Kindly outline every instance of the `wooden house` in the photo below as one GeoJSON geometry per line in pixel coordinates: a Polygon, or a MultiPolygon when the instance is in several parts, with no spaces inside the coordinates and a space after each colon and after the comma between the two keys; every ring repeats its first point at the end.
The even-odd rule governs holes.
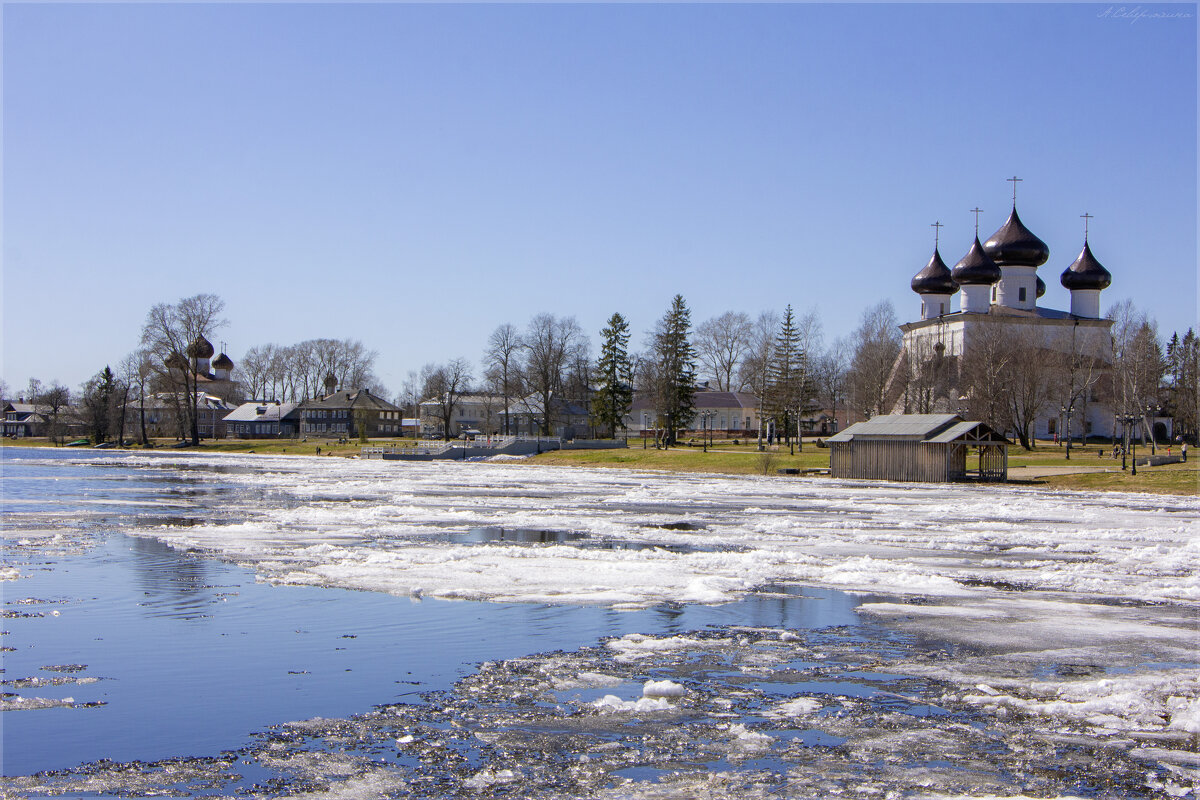
{"type": "Polygon", "coordinates": [[[867,479],[925,482],[944,482],[974,480],[989,482],[1007,481],[1007,439],[982,422],[966,420],[955,414],[879,415],[849,427],[829,439],[831,475],[836,478],[867,479]]]}

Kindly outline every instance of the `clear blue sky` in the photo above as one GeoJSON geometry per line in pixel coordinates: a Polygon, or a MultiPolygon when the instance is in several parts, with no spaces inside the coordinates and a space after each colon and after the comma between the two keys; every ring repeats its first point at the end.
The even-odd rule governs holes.
{"type": "Polygon", "coordinates": [[[907,284],[932,253],[932,222],[942,221],[942,254],[951,265],[970,247],[977,204],[984,238],[1008,216],[1015,173],[1021,217],[1050,247],[1044,306],[1069,307],[1058,277],[1082,247],[1082,213],[1090,212],[1092,249],[1114,276],[1102,307],[1128,297],[1155,316],[1165,333],[1197,324],[1197,5],[451,5],[169,4],[69,5],[3,5],[3,377],[15,390],[32,375],[72,386],[134,349],[148,307],[205,291],[224,297],[230,324],[215,337],[235,360],[251,345],[322,337],[359,339],[380,353],[377,372],[392,391],[425,362],[479,357],[489,333],[504,321],[523,327],[536,312],[572,315],[594,336],[614,310],[630,319],[636,344],[681,292],[697,323],[725,311],[820,307],[828,339],[852,331],[864,306],[890,298],[902,319],[915,318],[920,303],[907,284]]]}

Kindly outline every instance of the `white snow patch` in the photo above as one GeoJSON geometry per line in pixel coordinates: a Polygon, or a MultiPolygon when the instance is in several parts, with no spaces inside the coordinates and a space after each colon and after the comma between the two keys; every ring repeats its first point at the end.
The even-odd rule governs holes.
{"type": "Polygon", "coordinates": [[[648,713],[670,711],[676,708],[664,697],[643,697],[636,700],[624,700],[615,695],[608,694],[590,704],[602,712],[611,713],[648,713]]]}
{"type": "Polygon", "coordinates": [[[681,697],[686,694],[686,690],[684,686],[671,680],[665,680],[657,681],[651,680],[644,683],[643,692],[644,697],[681,697]]]}

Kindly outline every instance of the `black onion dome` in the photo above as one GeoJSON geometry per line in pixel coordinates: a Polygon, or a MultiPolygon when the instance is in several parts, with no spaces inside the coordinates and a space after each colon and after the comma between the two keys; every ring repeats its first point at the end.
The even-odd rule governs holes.
{"type": "Polygon", "coordinates": [[[191,344],[188,349],[188,355],[195,358],[211,358],[215,351],[211,343],[200,334],[191,344]]]}
{"type": "Polygon", "coordinates": [[[1111,284],[1111,275],[1094,257],[1085,238],[1084,247],[1077,259],[1061,274],[1060,283],[1069,290],[1084,289],[1102,290],[1111,284]]]}
{"type": "Polygon", "coordinates": [[[1018,266],[1039,267],[1047,261],[1049,254],[1047,245],[1023,225],[1014,206],[1008,220],[982,246],[998,266],[1018,266]]]}
{"type": "Polygon", "coordinates": [[[990,285],[1000,280],[1001,272],[999,268],[986,252],[977,237],[967,255],[956,265],[952,272],[953,279],[958,285],[979,284],[990,285]]]}
{"type": "Polygon", "coordinates": [[[912,290],[920,294],[955,294],[958,290],[958,286],[954,281],[950,270],[943,261],[936,247],[935,252],[926,266],[913,277],[911,284],[912,290]]]}
{"type": "Polygon", "coordinates": [[[218,369],[229,370],[233,369],[234,364],[230,358],[223,352],[211,363],[212,369],[218,369]]]}
{"type": "Polygon", "coordinates": [[[189,365],[187,361],[182,355],[177,352],[172,352],[165,360],[165,364],[168,368],[181,369],[185,370],[189,368],[189,365]]]}
{"type": "Polygon", "coordinates": [[[1040,298],[1046,293],[1047,287],[1044,281],[1039,277],[1037,277],[1036,282],[1036,297],[1040,298]]]}

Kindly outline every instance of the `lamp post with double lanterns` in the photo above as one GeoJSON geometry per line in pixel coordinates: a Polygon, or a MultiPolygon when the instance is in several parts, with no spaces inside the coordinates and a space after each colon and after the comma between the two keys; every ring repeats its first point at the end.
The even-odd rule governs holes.
{"type": "MultiPolygon", "coordinates": [[[[1140,415],[1130,414],[1126,414],[1118,417],[1122,424],[1122,430],[1124,442],[1124,446],[1122,452],[1122,470],[1126,470],[1126,453],[1130,451],[1131,447],[1135,447],[1135,441],[1130,435],[1130,427],[1138,422],[1140,415]]],[[[1136,475],[1136,450],[1129,454],[1132,461],[1132,475],[1136,475]]]]}
{"type": "Polygon", "coordinates": [[[1073,404],[1069,404],[1059,408],[1064,417],[1065,422],[1064,431],[1066,442],[1066,449],[1065,456],[1066,460],[1070,460],[1071,454],[1071,440],[1070,433],[1071,415],[1073,412],[1073,404]]]}

